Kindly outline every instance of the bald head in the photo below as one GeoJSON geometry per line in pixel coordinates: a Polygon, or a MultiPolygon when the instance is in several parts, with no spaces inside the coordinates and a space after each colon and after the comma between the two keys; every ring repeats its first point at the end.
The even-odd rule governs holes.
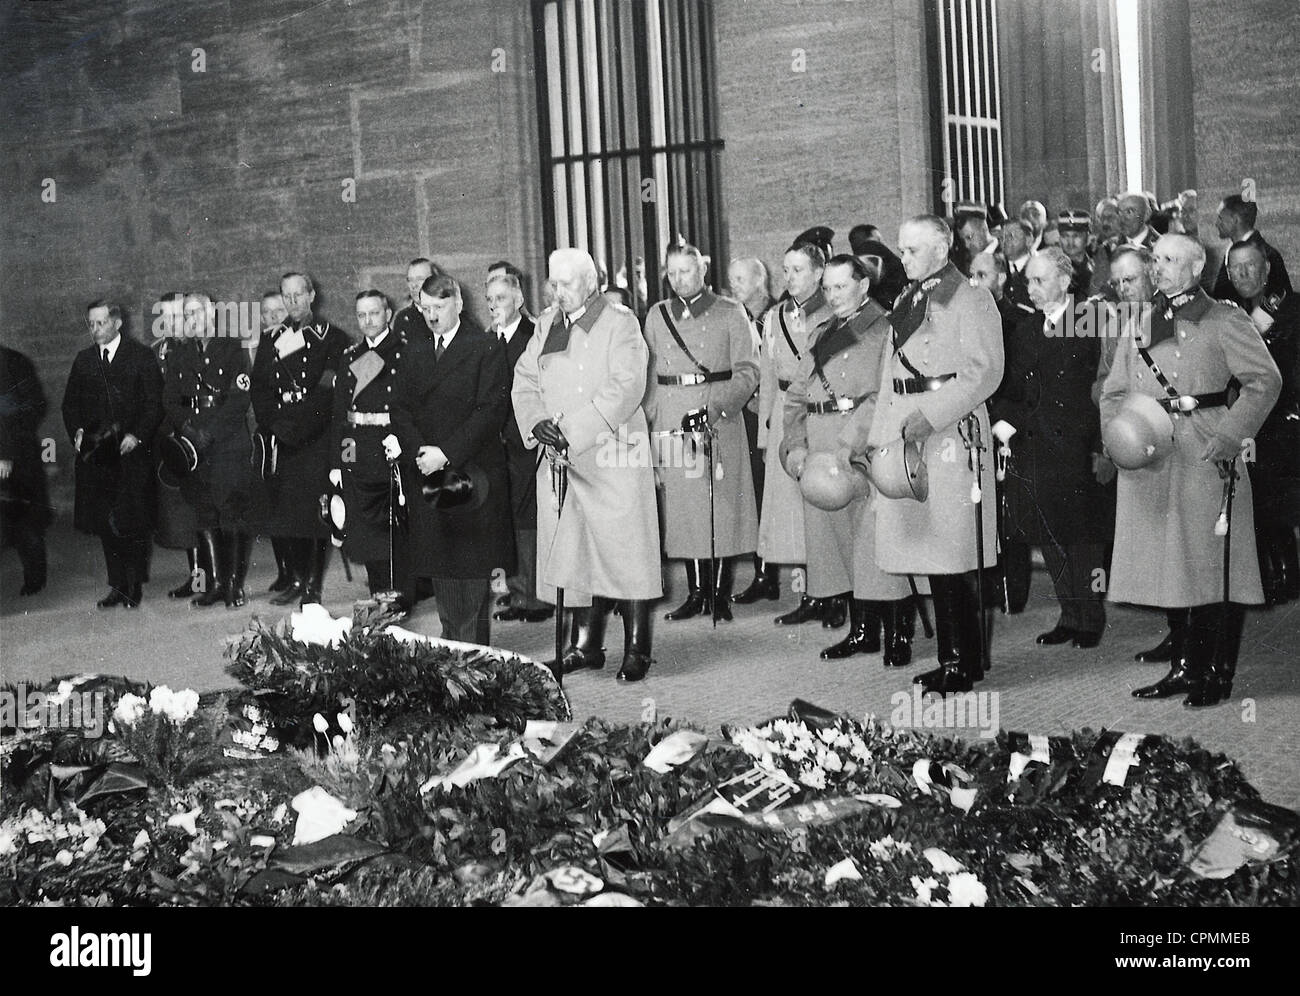
{"type": "Polygon", "coordinates": [[[1135,193],[1127,193],[1120,198],[1118,204],[1118,221],[1120,233],[1124,238],[1133,238],[1140,234],[1148,222],[1151,212],[1149,203],[1145,196],[1135,193]]]}
{"type": "Polygon", "coordinates": [[[728,283],[732,296],[744,303],[748,303],[751,298],[767,297],[768,274],[764,264],[757,258],[737,258],[731,259],[728,269],[728,283]]]}
{"type": "Polygon", "coordinates": [[[1190,289],[1197,284],[1206,261],[1204,248],[1198,241],[1183,234],[1170,233],[1160,237],[1152,249],[1154,282],[1157,289],[1171,298],[1190,289]]]}

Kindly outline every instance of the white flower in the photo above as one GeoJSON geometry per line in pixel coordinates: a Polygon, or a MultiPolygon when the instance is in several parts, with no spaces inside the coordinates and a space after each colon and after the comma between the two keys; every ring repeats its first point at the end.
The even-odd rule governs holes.
{"type": "Polygon", "coordinates": [[[46,698],[47,705],[57,707],[67,700],[72,693],[75,687],[74,682],[67,680],[60,681],[56,692],[48,694],[46,698]]]}
{"type": "Polygon", "coordinates": [[[64,867],[70,866],[74,859],[72,852],[66,849],[61,849],[55,856],[54,860],[58,864],[64,867]]]}
{"type": "Polygon", "coordinates": [[[0,856],[8,856],[17,852],[16,836],[14,832],[7,828],[0,831],[0,856]]]}
{"type": "Polygon", "coordinates": [[[91,835],[86,837],[79,850],[82,855],[87,855],[94,851],[98,845],[99,836],[95,835],[91,835]]]}
{"type": "Polygon", "coordinates": [[[343,750],[345,742],[343,736],[336,734],[332,739],[331,743],[334,750],[341,753],[343,750]]]}
{"type": "Polygon", "coordinates": [[[865,763],[871,760],[871,754],[864,741],[857,737],[851,737],[850,753],[856,760],[865,763]]]}
{"type": "Polygon", "coordinates": [[[347,712],[340,712],[336,717],[338,725],[344,734],[351,733],[354,727],[353,721],[347,712]]]}
{"type": "Polygon", "coordinates": [[[987,901],[988,895],[985,887],[974,874],[967,872],[960,872],[949,877],[948,886],[950,905],[956,907],[984,906],[987,901]]]}
{"type": "Polygon", "coordinates": [[[932,904],[932,891],[939,886],[939,882],[933,877],[927,877],[924,881],[916,876],[912,876],[910,882],[916,892],[916,894],[921,901],[927,904],[932,904]]]}
{"type": "Polygon", "coordinates": [[[830,727],[824,727],[817,731],[818,738],[824,743],[829,746],[833,745],[837,737],[837,733],[835,729],[830,727]]]}
{"type": "Polygon", "coordinates": [[[132,851],[142,850],[148,847],[151,842],[150,836],[146,830],[141,829],[132,842],[132,851]]]}
{"type": "Polygon", "coordinates": [[[851,745],[852,741],[848,733],[841,732],[836,736],[833,744],[836,748],[841,750],[848,749],[851,745]]]}
{"type": "Polygon", "coordinates": [[[814,767],[801,770],[799,777],[800,782],[812,788],[819,789],[825,788],[826,784],[825,772],[822,769],[814,767]]]}
{"type": "Polygon", "coordinates": [[[923,855],[937,874],[955,874],[963,870],[962,864],[941,849],[931,847],[924,850],[923,855]]]}
{"type": "Polygon", "coordinates": [[[192,837],[197,835],[196,821],[201,812],[201,807],[196,807],[188,812],[174,814],[167,819],[166,827],[179,827],[192,837]]]}
{"type": "Polygon", "coordinates": [[[144,715],[146,708],[146,701],[140,696],[128,692],[122,695],[118,700],[113,713],[113,718],[115,722],[125,727],[134,727],[144,715]]]}
{"type": "Polygon", "coordinates": [[[167,686],[163,685],[150,690],[149,706],[154,714],[160,714],[177,726],[181,726],[196,714],[199,701],[198,693],[191,689],[174,692],[167,686]]]}
{"type": "Polygon", "coordinates": [[[888,860],[894,852],[905,847],[910,851],[910,845],[905,844],[901,845],[893,839],[891,834],[869,845],[869,851],[872,857],[878,860],[888,860]]]}
{"type": "Polygon", "coordinates": [[[327,732],[328,728],[328,724],[325,718],[319,713],[313,715],[313,725],[316,731],[323,734],[327,732]]]}
{"type": "Polygon", "coordinates": [[[334,646],[341,642],[352,626],[351,618],[342,618],[335,620],[323,606],[318,603],[310,603],[302,607],[302,612],[291,613],[291,638],[299,642],[323,646],[334,646]]]}
{"type": "Polygon", "coordinates": [[[842,771],[844,766],[838,755],[832,752],[827,752],[818,760],[822,767],[829,771],[836,772],[842,771]]]}

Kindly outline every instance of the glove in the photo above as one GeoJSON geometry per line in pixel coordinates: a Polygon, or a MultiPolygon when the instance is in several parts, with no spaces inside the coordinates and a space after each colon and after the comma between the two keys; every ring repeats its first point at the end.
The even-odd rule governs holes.
{"type": "Polygon", "coordinates": [[[1017,429],[1009,423],[1004,420],[999,420],[992,425],[992,433],[997,440],[1004,444],[1009,443],[1012,437],[1017,433],[1017,429]]]}
{"type": "Polygon", "coordinates": [[[563,433],[553,419],[544,419],[533,428],[532,435],[540,443],[560,451],[566,450],[569,444],[563,433]]]}
{"type": "Polygon", "coordinates": [[[1241,445],[1233,441],[1225,441],[1218,437],[1211,437],[1201,455],[1201,460],[1216,462],[1233,462],[1241,452],[1241,445]]]}
{"type": "Polygon", "coordinates": [[[396,436],[391,433],[382,439],[382,444],[386,458],[390,460],[395,460],[399,458],[402,452],[399,441],[396,436]]]}
{"type": "Polygon", "coordinates": [[[336,487],[342,487],[342,476],[341,469],[336,468],[330,470],[328,477],[330,484],[336,487]]]}
{"type": "Polygon", "coordinates": [[[421,473],[427,475],[435,473],[448,465],[449,461],[442,449],[436,446],[428,445],[420,447],[416,459],[416,464],[421,473]]]}

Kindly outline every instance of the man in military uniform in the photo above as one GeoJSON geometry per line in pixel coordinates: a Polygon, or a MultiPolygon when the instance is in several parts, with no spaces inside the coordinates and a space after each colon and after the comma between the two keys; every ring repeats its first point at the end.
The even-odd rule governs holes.
{"type": "Polygon", "coordinates": [[[443,271],[427,258],[419,257],[408,263],[406,278],[409,299],[407,305],[400,309],[393,318],[391,324],[392,329],[411,344],[430,338],[430,331],[419,310],[419,295],[421,287],[431,276],[441,275],[443,271]]]}
{"type": "MultiPolygon", "coordinates": [[[[782,463],[792,480],[802,478],[809,454],[856,450],[863,456],[880,379],[880,360],[890,330],[884,310],[868,296],[869,279],[863,264],[852,255],[833,256],[824,270],[823,287],[834,317],[818,330],[785,397],[784,437],[780,443],[782,463]]],[[[805,502],[804,515],[808,570],[807,591],[812,597],[833,598],[851,592],[847,638],[821,651],[822,659],[842,659],[858,653],[879,653],[883,624],[887,665],[899,666],[910,663],[912,620],[908,581],[902,576],[882,573],[875,561],[875,516],[866,485],[860,495],[839,510],[827,511],[805,502]]],[[[845,473],[860,473],[847,466],[848,458],[842,458],[845,473]]]]}
{"type": "Polygon", "coordinates": [[[665,268],[675,296],[654,306],[647,315],[645,332],[654,365],[654,379],[647,393],[646,408],[656,446],[656,463],[663,483],[664,553],[669,559],[687,559],[688,600],[664,617],[674,621],[712,612],[718,619],[730,620],[730,557],[756,551],[757,518],[741,410],[758,385],[758,358],[742,305],[716,295],[705,286],[706,263],[696,247],[681,244],[669,250],[665,268]],[[708,413],[702,428],[692,426],[691,418],[708,413]]]}
{"type": "MultiPolygon", "coordinates": [[[[188,294],[184,302],[185,334],[168,349],[165,363],[163,405],[175,436],[185,438],[198,464],[180,479],[181,494],[194,512],[199,544],[211,569],[207,585],[190,602],[198,608],[223,602],[229,607],[240,607],[247,603],[244,587],[253,534],[250,518],[253,485],[247,417],[251,384],[249,356],[236,330],[217,328],[215,307],[207,294],[188,294]]],[[[163,446],[177,446],[175,439],[163,442],[163,446]]]]}
{"type": "MultiPolygon", "coordinates": [[[[264,342],[269,342],[269,333],[287,319],[287,312],[281,292],[277,289],[268,291],[262,295],[259,316],[261,326],[255,350],[260,350],[264,342]]],[[[284,592],[293,582],[293,573],[289,565],[288,541],[278,537],[270,537],[277,573],[267,590],[273,593],[284,592]]]]}
{"type": "Polygon", "coordinates": [[[52,517],[38,432],[47,410],[46,399],[34,366],[26,356],[6,347],[0,347],[0,529],[4,546],[15,546],[24,573],[19,597],[34,595],[44,589],[47,581],[45,532],[52,517]]]}
{"type": "Polygon", "coordinates": [[[971,286],[947,260],[952,234],[942,218],[922,214],[902,224],[899,237],[902,259],[911,281],[889,317],[893,330],[882,367],[881,384],[868,441],[871,448],[894,447],[900,439],[922,445],[929,489],[927,501],[880,497],[877,502],[876,553],[878,567],[891,574],[928,574],[935,609],[939,667],[914,678],[928,692],[968,691],[983,675],[984,646],[977,573],[982,549],[984,568],[996,563],[995,508],[982,494],[991,493],[990,432],[985,403],[1002,379],[1004,359],[1000,316],[990,293],[971,286]]]}
{"type": "Polygon", "coordinates": [[[346,349],[334,390],[330,482],[342,490],[345,511],[343,552],[352,560],[365,564],[370,594],[398,591],[397,611],[408,611],[413,604],[414,578],[410,560],[409,524],[413,481],[387,458],[383,440],[394,433],[393,388],[409,342],[390,325],[394,316],[385,295],[373,289],[360,292],[355,299],[356,322],[363,338],[346,349]]]}
{"type": "Polygon", "coordinates": [[[571,607],[570,642],[557,666],[567,672],[604,666],[604,625],[611,600],[622,600],[625,644],[618,681],[642,681],[651,663],[650,602],[662,596],[659,531],[648,429],[642,406],[649,367],[649,351],[633,312],[606,302],[599,292],[596,266],[587,252],[561,248],[550,255],[549,277],[558,305],[539,316],[536,332],[516,366],[512,395],[516,423],[528,447],[546,447],[537,471],[538,574],[541,597],[554,603],[558,587],[571,607]],[[567,490],[561,508],[558,464],[566,468],[567,490]]]}
{"type": "Polygon", "coordinates": [[[273,437],[278,448],[278,465],[269,483],[269,511],[266,533],[284,541],[293,582],[271,602],[278,605],[319,603],[329,547],[328,529],[320,515],[319,499],[329,489],[328,473],[336,458],[330,451],[334,382],[350,339],[342,330],[313,315],[315,292],[308,276],[293,271],[281,278],[281,290],[288,316],[285,322],[262,337],[252,371],[252,403],[260,432],[273,437]]]}
{"type": "Polygon", "coordinates": [[[993,435],[1012,450],[1006,483],[1010,520],[1007,532],[1024,546],[1040,546],[1060,604],[1060,617],[1053,629],[1038,636],[1040,646],[1067,643],[1086,649],[1097,646],[1105,629],[1103,595],[1094,582],[1104,568],[1105,548],[1113,523],[1108,494],[1096,476],[1096,457],[1101,451],[1098,420],[1091,394],[1098,364],[1099,340],[1090,324],[1083,335],[1075,335],[1077,310],[1069,289],[1075,274],[1072,261],[1060,247],[1048,247],[1029,261],[1029,291],[1038,311],[1020,321],[1006,347],[1004,378],[992,404],[993,435]]]}
{"type": "MultiPolygon", "coordinates": [[[[525,444],[511,412],[506,417],[502,432],[509,473],[511,518],[515,538],[516,570],[507,577],[508,603],[493,615],[498,620],[540,622],[552,617],[553,609],[537,597],[537,545],[536,456],[525,444]]],[[[503,265],[487,282],[486,293],[492,324],[489,333],[496,338],[504,350],[510,385],[513,386],[514,369],[536,330],[534,321],[523,313],[523,290],[519,278],[503,265]]]]}
{"type": "MultiPolygon", "coordinates": [[[[1281,254],[1256,230],[1257,218],[1257,204],[1253,201],[1246,201],[1238,193],[1227,197],[1221,202],[1216,220],[1218,236],[1233,245],[1241,241],[1256,246],[1264,256],[1268,266],[1265,290],[1270,295],[1283,295],[1291,292],[1292,286],[1281,254]]],[[[1233,284],[1229,270],[1229,260],[1225,257],[1215,282],[1212,296],[1241,306],[1245,303],[1233,284]]]]}
{"type": "Polygon", "coordinates": [[[1086,211],[1067,210],[1059,213],[1057,219],[1057,228],[1060,240],[1060,247],[1072,263],[1072,277],[1069,288],[1069,294],[1079,301],[1089,296],[1093,272],[1093,264],[1088,254],[1088,244],[1091,220],[1086,211]]]}
{"type": "Polygon", "coordinates": [[[1148,337],[1121,341],[1100,400],[1103,431],[1119,416],[1126,394],[1137,393],[1156,399],[1171,416],[1174,451],[1140,469],[1120,471],[1113,561],[1108,596],[1113,601],[1164,607],[1171,611],[1173,659],[1169,673],[1160,682],[1133,691],[1137,698],[1160,698],[1186,693],[1186,706],[1209,706],[1230,698],[1244,622],[1244,605],[1263,602],[1255,544],[1250,480],[1243,471],[1242,447],[1255,436],[1279,395],[1282,378],[1257,330],[1240,310],[1211,300],[1197,285],[1205,261],[1201,244],[1182,234],[1161,236],[1153,252],[1156,294],[1148,337]],[[1237,477],[1227,535],[1218,535],[1215,526],[1226,505],[1225,481],[1231,473],[1237,477]],[[1234,403],[1227,407],[1229,383],[1234,377],[1241,390],[1234,403]],[[1230,562],[1225,564],[1225,545],[1230,539],[1230,562]]]}
{"type": "Polygon", "coordinates": [[[121,309],[102,299],[87,307],[87,323],[94,344],[76,354],[65,390],[62,407],[63,422],[77,454],[74,523],[78,529],[101,537],[111,592],[97,603],[100,608],[136,608],[141,600],[153,514],[154,467],[149,447],[162,417],[162,377],[152,350],[122,333],[121,309]]]}

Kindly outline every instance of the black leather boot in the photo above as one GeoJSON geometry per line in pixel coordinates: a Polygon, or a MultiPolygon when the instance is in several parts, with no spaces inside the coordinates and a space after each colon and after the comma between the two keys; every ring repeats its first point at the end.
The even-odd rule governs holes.
{"type": "Polygon", "coordinates": [[[983,679],[987,670],[991,670],[990,640],[991,634],[991,614],[987,612],[981,617],[979,595],[978,572],[971,571],[957,576],[962,580],[962,610],[960,620],[960,655],[966,672],[973,683],[983,679]]]}
{"type": "Polygon", "coordinates": [[[731,601],[736,604],[749,604],[762,600],[779,600],[781,594],[777,570],[775,565],[766,562],[755,554],[755,573],[751,584],[742,592],[731,597],[731,601]]]}
{"type": "Polygon", "coordinates": [[[286,586],[276,595],[270,599],[271,604],[279,606],[288,606],[297,604],[300,600],[309,565],[312,540],[303,538],[290,537],[278,539],[283,557],[288,580],[286,586]]]}
{"type": "Polygon", "coordinates": [[[1171,659],[1169,673],[1154,684],[1132,690],[1133,697],[1144,699],[1157,699],[1185,693],[1191,691],[1192,662],[1189,658],[1189,643],[1193,638],[1190,632],[1191,609],[1178,609],[1167,612],[1170,626],[1171,659]]]}
{"type": "Polygon", "coordinates": [[[191,605],[198,607],[208,607],[225,601],[230,562],[227,537],[223,531],[216,529],[199,531],[200,549],[205,551],[208,561],[212,565],[206,590],[191,600],[191,605]]]}
{"type": "Polygon", "coordinates": [[[294,577],[290,564],[290,557],[288,548],[292,541],[284,539],[272,537],[271,544],[277,570],[277,575],[267,590],[271,592],[281,592],[285,590],[293,583],[294,577]]]}
{"type": "Polygon", "coordinates": [[[625,640],[623,661],[617,676],[618,681],[628,683],[640,681],[645,677],[651,663],[650,602],[646,600],[624,602],[622,612],[625,640]]]}
{"type": "Polygon", "coordinates": [[[200,569],[200,547],[192,547],[186,551],[189,573],[185,581],[167,593],[169,599],[188,599],[199,593],[200,589],[206,590],[208,586],[208,578],[206,569],[200,569]],[[196,581],[202,576],[203,580],[201,585],[196,585],[196,581]]]}
{"type": "Polygon", "coordinates": [[[1228,700],[1231,696],[1244,621],[1244,606],[1234,603],[1226,605],[1219,603],[1213,606],[1202,606],[1192,610],[1192,637],[1196,642],[1202,667],[1192,675],[1190,692],[1183,705],[1194,708],[1212,706],[1228,700]]]}
{"type": "MultiPolygon", "coordinates": [[[[1138,662],[1145,663],[1168,662],[1172,657],[1171,633],[1167,633],[1161,643],[1154,647],[1137,653],[1134,658],[1138,662]]],[[[1167,624],[1171,631],[1173,626],[1172,616],[1177,613],[1185,610],[1168,610],[1166,614],[1167,624]]]]}
{"type": "Polygon", "coordinates": [[[711,572],[713,584],[713,597],[710,608],[715,618],[719,621],[733,621],[733,616],[730,608],[732,581],[732,565],[729,559],[721,558],[711,562],[711,572]]]}
{"type": "Polygon", "coordinates": [[[324,575],[329,556],[330,544],[326,538],[301,540],[306,545],[307,568],[301,594],[301,605],[321,603],[324,575]]]}
{"type": "Polygon", "coordinates": [[[852,592],[847,592],[827,599],[827,607],[822,618],[823,628],[834,629],[844,625],[847,620],[848,604],[852,598],[852,592]]]}
{"type": "Polygon", "coordinates": [[[606,660],[603,646],[606,618],[610,605],[608,600],[593,596],[591,607],[573,609],[573,626],[571,634],[572,645],[565,651],[561,661],[561,667],[564,674],[569,674],[579,670],[603,668],[606,660]]]}
{"type": "Polygon", "coordinates": [[[910,665],[912,658],[911,644],[914,635],[916,607],[912,597],[881,604],[884,633],[884,647],[883,662],[885,667],[904,667],[910,665]]]}
{"type": "Polygon", "coordinates": [[[820,658],[826,660],[843,659],[859,653],[869,654],[879,652],[881,646],[880,639],[881,615],[878,603],[854,598],[849,602],[849,631],[845,639],[820,651],[820,658]]]}
{"type": "Polygon", "coordinates": [[[231,554],[230,567],[230,576],[226,586],[226,594],[225,603],[228,608],[242,607],[247,604],[245,585],[253,536],[243,532],[230,532],[228,534],[231,554]]]}
{"type": "Polygon", "coordinates": [[[966,618],[966,584],[964,575],[930,576],[931,590],[934,598],[936,639],[939,665],[937,669],[917,676],[913,682],[922,685],[922,694],[933,692],[944,695],[954,692],[968,692],[973,686],[970,663],[963,658],[969,653],[969,645],[965,638],[966,618]]]}
{"type": "Polygon", "coordinates": [[[1265,607],[1272,607],[1284,600],[1280,588],[1281,583],[1277,552],[1272,547],[1270,531],[1267,523],[1263,522],[1257,517],[1255,522],[1257,555],[1265,607]]]}
{"type": "Polygon", "coordinates": [[[686,574],[688,586],[688,596],[685,602],[676,609],[665,614],[665,620],[676,621],[687,619],[701,614],[707,610],[706,603],[706,596],[707,586],[702,588],[701,581],[701,568],[707,561],[688,560],[686,564],[686,574]]]}
{"type": "Polygon", "coordinates": [[[811,598],[805,594],[801,596],[800,602],[794,610],[774,618],[775,625],[796,625],[811,621],[819,620],[824,616],[827,606],[827,600],[811,598]]]}

